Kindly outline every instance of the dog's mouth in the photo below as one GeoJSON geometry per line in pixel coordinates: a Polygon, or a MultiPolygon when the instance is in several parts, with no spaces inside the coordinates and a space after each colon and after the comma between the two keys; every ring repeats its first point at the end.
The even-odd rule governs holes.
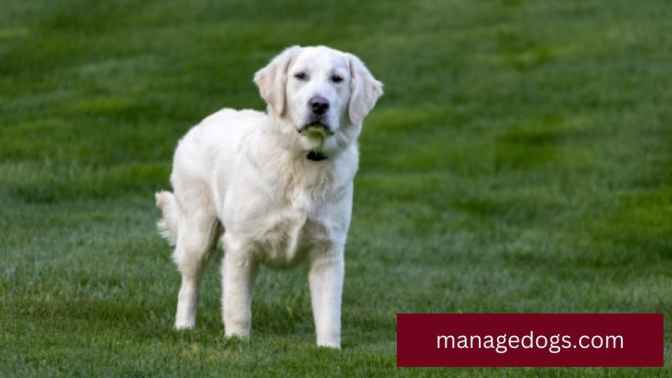
{"type": "Polygon", "coordinates": [[[321,121],[317,120],[306,124],[298,129],[299,134],[304,134],[308,133],[313,134],[313,133],[322,134],[326,136],[333,135],[333,131],[331,129],[329,125],[321,121]]]}

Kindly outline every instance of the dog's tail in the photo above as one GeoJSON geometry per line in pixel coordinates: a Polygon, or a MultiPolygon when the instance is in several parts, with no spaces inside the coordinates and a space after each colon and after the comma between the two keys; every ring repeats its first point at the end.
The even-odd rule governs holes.
{"type": "Polygon", "coordinates": [[[171,246],[176,245],[177,236],[178,212],[179,210],[177,202],[173,193],[166,191],[162,191],[155,194],[156,205],[162,212],[162,217],[157,224],[158,230],[161,236],[168,241],[171,246]]]}

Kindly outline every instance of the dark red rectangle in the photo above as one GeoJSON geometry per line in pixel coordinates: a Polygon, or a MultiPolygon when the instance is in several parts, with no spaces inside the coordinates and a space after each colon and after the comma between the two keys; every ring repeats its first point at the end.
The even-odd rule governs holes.
{"type": "Polygon", "coordinates": [[[664,363],[664,323],[662,314],[648,313],[581,313],[493,314],[406,313],[397,315],[397,367],[438,367],[442,366],[465,367],[628,367],[662,367],[664,363]]]}

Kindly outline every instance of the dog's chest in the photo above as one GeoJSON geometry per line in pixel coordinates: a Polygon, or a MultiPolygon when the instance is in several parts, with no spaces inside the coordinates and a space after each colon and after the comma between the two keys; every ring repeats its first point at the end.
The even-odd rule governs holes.
{"type": "Polygon", "coordinates": [[[317,251],[328,248],[330,238],[328,221],[320,216],[319,210],[314,202],[299,200],[275,210],[268,216],[268,220],[257,235],[255,243],[255,255],[259,261],[272,266],[282,267],[295,265],[304,259],[310,251],[317,251]]]}

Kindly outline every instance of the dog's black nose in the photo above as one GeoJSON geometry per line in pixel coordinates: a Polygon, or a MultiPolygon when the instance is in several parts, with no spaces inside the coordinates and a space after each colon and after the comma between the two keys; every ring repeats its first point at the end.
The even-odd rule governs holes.
{"type": "Polygon", "coordinates": [[[329,108],[329,104],[328,100],[321,96],[313,96],[309,101],[309,105],[313,113],[317,115],[323,115],[329,108]]]}

